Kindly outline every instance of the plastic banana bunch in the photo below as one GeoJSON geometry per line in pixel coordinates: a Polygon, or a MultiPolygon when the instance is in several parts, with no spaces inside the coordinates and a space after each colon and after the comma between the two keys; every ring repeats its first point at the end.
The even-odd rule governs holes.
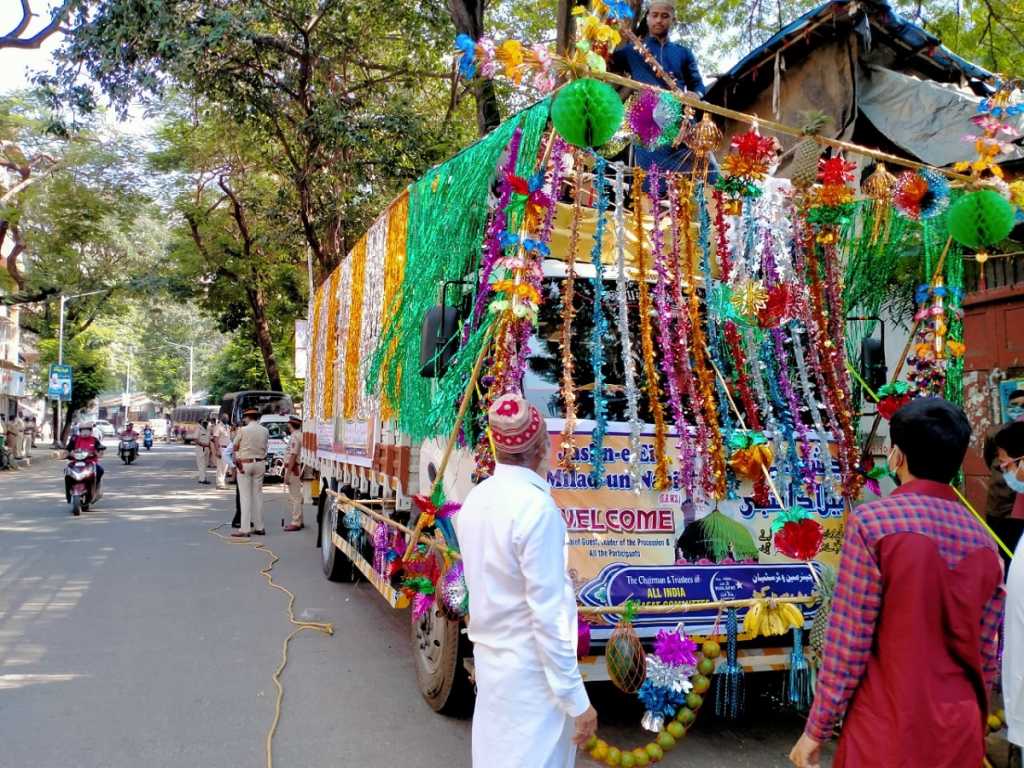
{"type": "Polygon", "coordinates": [[[748,610],[744,618],[744,633],[752,639],[761,636],[776,636],[783,635],[795,628],[802,628],[804,624],[803,614],[795,604],[787,602],[781,602],[772,598],[760,597],[748,610]]]}

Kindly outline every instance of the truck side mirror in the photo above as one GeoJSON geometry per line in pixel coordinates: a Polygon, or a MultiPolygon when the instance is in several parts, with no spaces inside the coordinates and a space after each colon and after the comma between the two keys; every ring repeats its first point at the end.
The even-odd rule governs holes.
{"type": "Polygon", "coordinates": [[[459,313],[456,307],[441,305],[430,308],[424,317],[421,329],[420,374],[426,378],[441,378],[446,371],[454,354],[458,350],[459,332],[459,313]]]}
{"type": "Polygon", "coordinates": [[[888,380],[888,374],[883,341],[879,339],[869,337],[862,340],[861,344],[860,367],[860,374],[874,392],[886,384],[888,380]]]}

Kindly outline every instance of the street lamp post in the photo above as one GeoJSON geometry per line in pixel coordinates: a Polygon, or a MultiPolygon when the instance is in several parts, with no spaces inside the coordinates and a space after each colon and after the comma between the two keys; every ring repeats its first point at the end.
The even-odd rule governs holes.
{"type": "MultiPolygon", "coordinates": [[[[59,319],[58,364],[63,365],[64,326],[65,322],[65,309],[67,301],[88,296],[107,292],[105,290],[98,290],[72,295],[60,294],[59,319]]],[[[53,447],[60,447],[60,437],[62,430],[62,410],[61,401],[58,399],[55,403],[55,427],[53,441],[53,447]]]]}

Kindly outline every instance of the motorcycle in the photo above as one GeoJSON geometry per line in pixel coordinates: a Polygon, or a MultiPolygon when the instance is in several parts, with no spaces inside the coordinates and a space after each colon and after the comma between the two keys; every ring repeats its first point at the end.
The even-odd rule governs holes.
{"type": "Polygon", "coordinates": [[[153,434],[152,430],[146,429],[143,433],[143,442],[144,448],[148,451],[152,449],[153,443],[153,434]]]}
{"type": "Polygon", "coordinates": [[[131,464],[137,458],[138,452],[138,443],[135,437],[125,437],[120,440],[119,447],[119,455],[125,464],[131,464]]]}
{"type": "Polygon", "coordinates": [[[73,516],[78,516],[84,511],[88,511],[89,507],[101,498],[102,493],[99,487],[97,475],[97,466],[98,456],[95,452],[86,450],[74,450],[71,454],[65,473],[66,477],[70,479],[70,494],[71,512],[73,516]]]}

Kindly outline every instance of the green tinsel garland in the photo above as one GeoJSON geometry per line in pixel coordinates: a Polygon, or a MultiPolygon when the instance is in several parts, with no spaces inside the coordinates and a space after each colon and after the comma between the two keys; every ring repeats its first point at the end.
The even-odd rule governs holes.
{"type": "Polygon", "coordinates": [[[447,433],[454,425],[456,407],[440,409],[438,400],[457,403],[465,384],[464,360],[472,367],[482,335],[476,332],[437,385],[439,393],[434,395],[434,381],[419,376],[420,337],[422,318],[438,301],[441,281],[461,279],[472,272],[479,261],[488,212],[488,198],[496,167],[517,126],[523,127],[516,174],[526,178],[533,170],[541,137],[548,121],[549,101],[544,100],[503,124],[471,146],[426,174],[410,188],[408,228],[404,277],[393,314],[382,334],[367,377],[368,390],[382,388],[397,407],[398,429],[417,440],[447,433]],[[397,352],[389,358],[388,350],[394,342],[397,352]]]}

